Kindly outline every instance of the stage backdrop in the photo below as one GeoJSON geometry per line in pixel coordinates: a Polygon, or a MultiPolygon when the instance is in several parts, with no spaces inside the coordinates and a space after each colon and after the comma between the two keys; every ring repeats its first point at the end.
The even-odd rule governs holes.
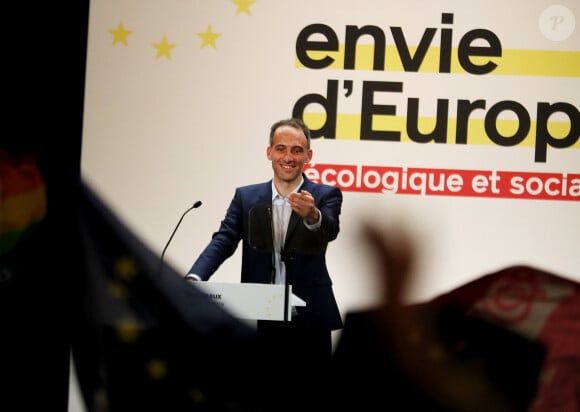
{"type": "MultiPolygon", "coordinates": [[[[183,212],[199,199],[204,204],[186,215],[167,250],[165,260],[184,274],[218,227],[237,186],[269,180],[273,172],[266,156],[269,127],[274,121],[294,115],[304,118],[313,131],[313,160],[305,171],[311,179],[341,187],[344,192],[340,237],[328,246],[328,264],[343,313],[376,303],[374,271],[359,232],[364,220],[388,229],[400,222],[416,235],[420,254],[409,300],[420,301],[448,291],[482,275],[515,264],[529,264],[568,278],[580,279],[580,32],[580,3],[576,0],[400,1],[282,0],[150,0],[99,0],[91,1],[81,175],[142,240],[160,254],[183,212]]],[[[214,274],[213,281],[238,282],[241,257],[239,251],[214,274]]]]}

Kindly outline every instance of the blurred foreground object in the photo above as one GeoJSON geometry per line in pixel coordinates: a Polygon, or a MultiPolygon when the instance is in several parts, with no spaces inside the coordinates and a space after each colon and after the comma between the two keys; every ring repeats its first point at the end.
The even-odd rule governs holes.
{"type": "Polygon", "coordinates": [[[84,253],[84,267],[81,274],[85,280],[83,316],[79,320],[73,342],[74,357],[80,387],[89,412],[109,412],[135,410],[210,411],[256,411],[259,400],[249,388],[250,382],[246,377],[251,363],[255,371],[258,365],[254,358],[255,332],[216,304],[167,264],[159,271],[159,256],[151,251],[127,228],[89,187],[82,185],[79,202],[79,230],[84,253]]]}
{"type": "Polygon", "coordinates": [[[572,412],[580,410],[580,283],[537,268],[519,265],[506,268],[484,276],[433,300],[433,304],[440,307],[450,307],[463,313],[487,319],[491,323],[500,325],[545,346],[546,352],[544,361],[542,365],[537,388],[528,412],[572,412]]]}
{"type": "Polygon", "coordinates": [[[3,256],[14,250],[21,239],[35,228],[45,218],[47,206],[46,192],[44,179],[37,164],[36,152],[13,153],[0,148],[0,256],[3,256]]]}
{"type": "Polygon", "coordinates": [[[580,354],[580,284],[528,266],[515,266],[487,275],[429,301],[417,304],[402,304],[402,297],[412,277],[414,257],[417,253],[410,238],[402,231],[383,233],[371,227],[364,227],[365,235],[377,259],[385,304],[372,310],[348,313],[345,320],[345,327],[335,353],[335,378],[339,387],[335,398],[336,406],[367,407],[404,405],[408,410],[453,411],[515,411],[544,412],[556,410],[570,412],[579,410],[580,354]]]}

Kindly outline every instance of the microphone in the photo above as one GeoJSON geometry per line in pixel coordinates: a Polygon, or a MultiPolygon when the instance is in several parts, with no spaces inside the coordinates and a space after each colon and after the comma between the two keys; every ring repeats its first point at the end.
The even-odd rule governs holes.
{"type": "Polygon", "coordinates": [[[198,200],[182,214],[182,215],[174,229],[165,246],[161,254],[159,265],[159,274],[161,275],[164,256],[166,251],[178,228],[186,214],[190,212],[192,210],[202,205],[202,202],[198,200]]]}

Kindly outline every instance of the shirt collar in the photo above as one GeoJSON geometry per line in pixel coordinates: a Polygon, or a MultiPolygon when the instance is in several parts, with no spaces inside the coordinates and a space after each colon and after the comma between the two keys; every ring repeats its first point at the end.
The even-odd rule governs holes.
{"type": "MultiPolygon", "coordinates": [[[[282,198],[282,197],[278,192],[275,186],[273,178],[271,183],[272,189],[272,200],[274,200],[278,197],[282,198]]],[[[299,188],[303,185],[304,181],[304,177],[302,176],[300,181],[298,185],[293,189],[293,192],[298,192],[299,188]]]]}

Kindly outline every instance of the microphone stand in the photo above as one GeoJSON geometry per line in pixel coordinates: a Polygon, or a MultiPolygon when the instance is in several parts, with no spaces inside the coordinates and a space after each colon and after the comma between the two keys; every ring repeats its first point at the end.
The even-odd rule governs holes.
{"type": "MultiPolygon", "coordinates": [[[[272,265],[270,283],[275,284],[276,268],[276,234],[273,216],[273,204],[261,204],[255,206],[250,210],[249,229],[249,242],[255,250],[271,253],[272,265]]],[[[292,247],[290,253],[284,251],[283,248],[280,252],[281,259],[286,267],[286,274],[284,282],[285,289],[283,306],[284,318],[284,322],[289,322],[288,310],[290,306],[290,291],[291,281],[289,275],[292,271],[288,269],[297,252],[296,247],[292,247]]]]}
{"type": "MultiPolygon", "coordinates": [[[[284,298],[283,307],[284,323],[289,321],[288,313],[289,305],[289,288],[290,284],[289,279],[288,262],[291,258],[289,254],[284,251],[282,246],[280,253],[281,259],[286,269],[286,273],[284,283],[284,298]]],[[[268,213],[271,227],[272,245],[272,265],[275,266],[275,243],[274,239],[276,238],[275,234],[274,223],[272,213],[272,207],[270,204],[267,208],[268,213]]],[[[272,273],[272,277],[271,281],[274,282],[275,276],[275,268],[272,273]]]]}
{"type": "Polygon", "coordinates": [[[167,249],[177,230],[186,214],[191,211],[191,210],[199,207],[203,203],[200,201],[196,201],[193,205],[184,212],[179,220],[172,233],[169,239],[165,245],[160,257],[159,266],[158,270],[159,276],[162,276],[163,265],[163,261],[165,253],[167,249]]]}
{"type": "Polygon", "coordinates": [[[282,260],[285,266],[285,279],[284,302],[284,322],[289,322],[288,314],[288,310],[292,311],[291,310],[289,301],[290,297],[290,287],[292,283],[290,281],[290,272],[289,268],[290,264],[289,264],[293,257],[295,252],[288,253],[282,250],[281,255],[282,260]]]}

